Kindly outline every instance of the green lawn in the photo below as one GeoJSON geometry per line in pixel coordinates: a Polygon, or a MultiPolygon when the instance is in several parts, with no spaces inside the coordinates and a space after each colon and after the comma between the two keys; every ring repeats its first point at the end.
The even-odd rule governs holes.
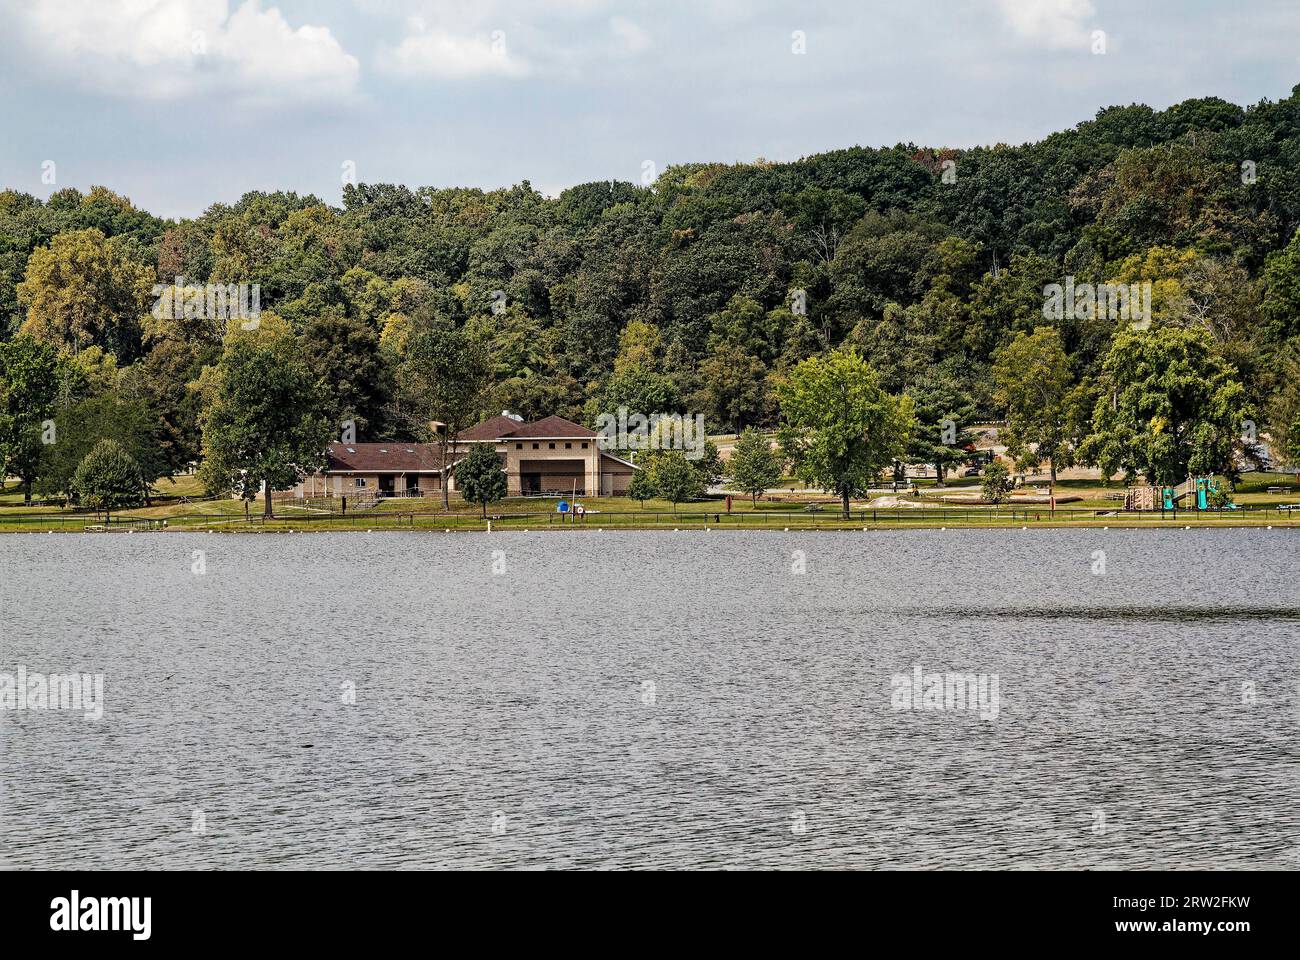
{"type": "MultiPolygon", "coordinates": [[[[1105,496],[1123,489],[1080,480],[1058,483],[1058,490],[1083,496],[1084,500],[1062,505],[1054,516],[1046,505],[1008,503],[997,509],[981,504],[943,504],[938,498],[951,491],[970,491],[973,480],[959,486],[953,481],[943,488],[919,484],[921,507],[885,509],[855,502],[850,521],[840,519],[838,505],[825,497],[799,494],[752,504],[747,497],[734,497],[730,515],[723,497],[677,505],[655,499],[641,503],[625,498],[578,498],[588,511],[584,520],[575,524],[555,512],[559,498],[517,498],[490,505],[488,512],[495,529],[561,530],[618,528],[625,529],[862,529],[1004,526],[1094,526],[1253,525],[1300,526],[1300,513],[1258,510],[1201,515],[1185,510],[1163,519],[1158,515],[1123,515],[1116,512],[1122,503],[1105,496]]],[[[168,530],[260,531],[366,529],[485,530],[479,506],[453,498],[449,513],[443,514],[439,498],[385,500],[367,513],[343,515],[276,502],[276,520],[263,523],[260,502],[248,504],[237,500],[205,501],[196,477],[160,482],[153,505],[114,514],[115,528],[159,529],[165,520],[168,530]]],[[[21,507],[21,493],[11,485],[0,492],[0,532],[79,531],[103,522],[88,512],[53,507],[21,507]]],[[[1267,487],[1295,482],[1276,475],[1252,475],[1234,497],[1238,503],[1260,509],[1300,501],[1300,490],[1288,495],[1267,494],[1267,487]]]]}

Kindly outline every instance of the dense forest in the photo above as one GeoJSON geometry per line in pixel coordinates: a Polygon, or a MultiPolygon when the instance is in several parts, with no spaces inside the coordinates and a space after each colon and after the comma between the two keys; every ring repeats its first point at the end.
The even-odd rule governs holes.
{"type": "Polygon", "coordinates": [[[1160,112],[1140,105],[1102,109],[1094,119],[1033,144],[955,150],[908,146],[842,149],[789,163],[696,163],[667,167],[650,186],[613,181],[582,184],[549,199],[525,183],[499,190],[364,184],[345,186],[341,210],[309,195],[256,192],[180,222],[157,218],[106,188],[57,190],[46,202],[13,190],[0,193],[0,413],[10,424],[5,469],[53,495],[64,490],[89,447],[106,436],[120,439],[150,477],[165,476],[212,454],[211,446],[254,407],[266,418],[311,419],[333,433],[350,420],[360,441],[414,437],[428,381],[403,373],[410,355],[432,351],[431,337],[460,351],[442,359],[454,369],[483,365],[488,384],[462,418],[506,408],[530,418],[556,414],[591,424],[606,410],[703,413],[713,431],[779,426],[781,389],[796,364],[849,347],[869,364],[882,390],[911,397],[918,427],[912,454],[928,463],[938,422],[1002,418],[1016,399],[1008,381],[1041,361],[1032,337],[1046,325],[1064,353],[1063,383],[1081,424],[1066,430],[1078,456],[1121,468],[1132,465],[1112,443],[1129,427],[1117,422],[1099,437],[1099,420],[1121,411],[1119,377],[1142,378],[1141,366],[1196,355],[1198,379],[1224,378],[1213,398],[1283,441],[1300,419],[1300,85],[1289,98],[1245,108],[1214,98],[1187,101],[1160,112]],[[1151,284],[1151,328],[1181,336],[1170,349],[1116,355],[1128,327],[1104,315],[1044,320],[1044,290],[1066,282],[1151,284]],[[257,331],[200,309],[157,315],[158,285],[256,284],[262,313],[257,331]],[[15,435],[21,420],[45,422],[47,413],[68,441],[25,455],[15,435]],[[275,341],[279,365],[260,362],[248,340],[275,341]],[[242,401],[231,386],[236,368],[246,379],[242,401]]]}

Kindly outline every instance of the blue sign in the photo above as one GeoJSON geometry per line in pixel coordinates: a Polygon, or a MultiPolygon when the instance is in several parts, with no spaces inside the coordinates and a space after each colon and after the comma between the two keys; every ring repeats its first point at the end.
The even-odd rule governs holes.
{"type": "Polygon", "coordinates": [[[557,506],[557,512],[563,514],[569,512],[570,506],[568,502],[562,499],[557,506]]]}

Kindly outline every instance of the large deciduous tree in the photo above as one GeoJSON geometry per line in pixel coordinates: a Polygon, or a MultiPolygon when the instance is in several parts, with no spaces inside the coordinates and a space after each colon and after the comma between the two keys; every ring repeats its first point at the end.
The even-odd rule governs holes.
{"type": "Polygon", "coordinates": [[[37,478],[45,444],[57,440],[57,430],[50,432],[47,423],[54,414],[60,383],[60,360],[54,349],[29,336],[19,336],[10,342],[0,342],[0,483],[5,476],[14,475],[22,481],[25,501],[30,503],[33,484],[37,478]]]}
{"type": "Polygon", "coordinates": [[[323,465],[324,451],[331,429],[321,412],[324,402],[312,373],[299,357],[294,339],[287,336],[231,335],[216,371],[215,397],[203,421],[204,479],[208,491],[238,490],[243,500],[253,500],[261,486],[264,493],[264,516],[273,516],[272,492],[289,488],[303,475],[323,465]]]}
{"type": "Polygon", "coordinates": [[[1046,460],[1049,464],[1051,487],[1056,485],[1059,466],[1069,466],[1073,461],[1070,399],[1073,387],[1068,358],[1059,333],[1054,327],[1040,326],[1031,334],[1022,333],[995,354],[993,370],[996,387],[994,400],[1006,411],[1008,426],[1004,439],[1010,455],[1022,466],[1036,466],[1046,460]]]}
{"type": "Polygon", "coordinates": [[[404,412],[413,431],[433,433],[440,442],[443,508],[449,509],[449,493],[447,481],[447,463],[450,447],[455,444],[460,431],[471,424],[480,413],[490,381],[491,365],[488,351],[480,342],[464,331],[435,325],[426,325],[411,335],[397,370],[398,383],[404,412]]]}
{"type": "Polygon", "coordinates": [[[913,404],[909,397],[889,395],[880,387],[876,373],[855,351],[836,351],[801,362],[779,388],[782,420],[781,442],[786,455],[803,481],[835,492],[840,497],[843,517],[849,518],[850,498],[863,495],[882,471],[902,455],[913,427],[913,404]]]}
{"type": "Polygon", "coordinates": [[[96,344],[126,363],[136,358],[140,349],[142,320],[152,307],[154,271],[126,255],[121,244],[93,228],[58,234],[48,246],[34,251],[27,264],[25,280],[17,286],[17,296],[28,312],[23,330],[42,340],[73,353],[96,344]]]}
{"type": "Polygon", "coordinates": [[[1108,475],[1121,470],[1130,478],[1140,472],[1153,484],[1176,485],[1191,476],[1233,471],[1233,456],[1241,441],[1244,423],[1250,419],[1243,386],[1237,381],[1235,370],[1214,352],[1208,333],[1171,328],[1141,332],[1123,331],[1116,338],[1103,365],[1103,388],[1094,413],[1093,431],[1082,444],[1078,455],[1084,462],[1095,463],[1108,475]]]}

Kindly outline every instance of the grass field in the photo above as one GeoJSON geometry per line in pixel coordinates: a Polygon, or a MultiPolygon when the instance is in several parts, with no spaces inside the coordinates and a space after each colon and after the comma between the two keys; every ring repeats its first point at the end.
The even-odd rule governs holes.
{"type": "MultiPolygon", "coordinates": [[[[1175,515],[1123,513],[1122,502],[1107,498],[1123,489],[1087,481],[1067,481],[1057,484],[1058,495],[1074,494],[1083,498],[1052,511],[1045,505],[1009,503],[997,508],[982,504],[945,504],[938,497],[975,488],[977,480],[951,481],[941,489],[921,481],[918,497],[903,496],[914,505],[888,509],[855,502],[849,521],[841,519],[837,502],[826,496],[790,493],[752,505],[748,497],[734,497],[730,514],[722,497],[673,506],[659,499],[641,503],[624,498],[580,498],[588,513],[580,523],[564,519],[556,512],[557,498],[515,498],[491,505],[488,512],[494,530],[715,529],[816,530],[991,527],[1056,527],[1251,526],[1300,527],[1300,511],[1280,511],[1276,507],[1300,501],[1295,479],[1276,475],[1251,475],[1233,496],[1243,509],[1203,514],[1181,510],[1175,515]],[[1291,486],[1290,494],[1268,494],[1268,486],[1291,486]]],[[[111,531],[201,530],[243,532],[398,529],[436,531],[486,530],[479,506],[454,499],[446,513],[437,498],[385,500],[364,513],[343,514],[278,502],[274,520],[262,520],[260,502],[249,504],[236,500],[206,500],[194,476],[160,483],[150,506],[112,514],[111,531]]],[[[11,485],[0,490],[0,532],[80,532],[103,527],[102,516],[56,506],[22,507],[22,494],[11,485]]]]}

